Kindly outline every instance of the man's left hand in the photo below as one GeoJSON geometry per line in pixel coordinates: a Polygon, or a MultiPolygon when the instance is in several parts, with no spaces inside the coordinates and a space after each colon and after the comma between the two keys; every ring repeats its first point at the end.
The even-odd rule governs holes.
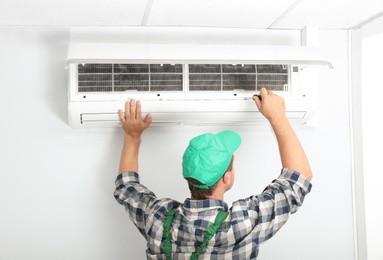
{"type": "Polygon", "coordinates": [[[147,114],[143,120],[142,117],[141,105],[140,101],[135,101],[133,98],[125,103],[125,115],[121,109],[118,112],[120,121],[125,132],[127,136],[136,137],[140,137],[143,131],[149,127],[152,121],[152,118],[150,114],[147,114]]]}

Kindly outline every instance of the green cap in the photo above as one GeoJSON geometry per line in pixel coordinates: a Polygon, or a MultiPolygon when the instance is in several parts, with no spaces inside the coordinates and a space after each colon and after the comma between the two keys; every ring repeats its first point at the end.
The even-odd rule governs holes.
{"type": "Polygon", "coordinates": [[[200,135],[192,139],[184,152],[182,165],[184,178],[193,178],[199,181],[203,185],[193,185],[196,187],[206,189],[216,183],[223,175],[226,171],[231,161],[233,153],[237,150],[241,143],[241,137],[235,132],[226,130],[216,134],[208,133],[200,135]]]}

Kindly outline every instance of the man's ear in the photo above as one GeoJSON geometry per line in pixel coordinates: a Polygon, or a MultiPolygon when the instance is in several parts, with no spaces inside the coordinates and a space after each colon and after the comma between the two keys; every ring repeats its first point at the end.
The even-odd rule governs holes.
{"type": "Polygon", "coordinates": [[[231,176],[230,171],[226,171],[222,177],[222,179],[225,184],[229,184],[231,181],[231,176]]]}

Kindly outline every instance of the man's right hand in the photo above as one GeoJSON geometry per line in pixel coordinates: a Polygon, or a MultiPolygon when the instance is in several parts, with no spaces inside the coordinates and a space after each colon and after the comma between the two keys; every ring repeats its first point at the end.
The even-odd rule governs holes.
{"type": "Polygon", "coordinates": [[[267,91],[264,87],[260,91],[262,102],[256,95],[253,98],[259,110],[269,121],[273,129],[277,139],[283,168],[288,168],[296,171],[306,176],[308,180],[312,180],[312,172],[308,160],[301,144],[294,132],[285,114],[285,108],[284,99],[281,97],[272,93],[272,91],[267,91]]]}
{"type": "Polygon", "coordinates": [[[279,96],[274,94],[271,90],[267,90],[263,87],[260,91],[260,94],[262,98],[262,102],[257,96],[252,97],[258,108],[258,109],[270,122],[271,123],[278,121],[285,118],[285,105],[284,100],[283,98],[279,96]]]}

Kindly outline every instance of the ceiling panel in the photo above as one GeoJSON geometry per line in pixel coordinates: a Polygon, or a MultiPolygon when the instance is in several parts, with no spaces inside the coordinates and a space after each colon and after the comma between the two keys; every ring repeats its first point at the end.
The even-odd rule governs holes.
{"type": "Polygon", "coordinates": [[[192,0],[163,0],[159,1],[154,1],[150,14],[147,20],[147,25],[178,26],[230,27],[251,28],[267,28],[287,9],[296,1],[294,0],[240,0],[192,0]]]}
{"type": "Polygon", "coordinates": [[[78,25],[141,25],[145,10],[147,1],[141,0],[115,0],[111,1],[105,0],[83,0],[79,1],[75,0],[52,0],[48,1],[44,0],[0,0],[0,25],[78,25]]]}
{"type": "Polygon", "coordinates": [[[383,0],[326,0],[317,1],[309,0],[303,0],[282,19],[273,25],[272,28],[283,29],[301,29],[307,25],[316,26],[325,29],[337,29],[352,28],[382,12],[383,12],[383,0]]]}
{"type": "Polygon", "coordinates": [[[63,0],[0,0],[0,25],[6,25],[79,26],[138,26],[142,25],[155,26],[190,26],[213,27],[250,28],[301,29],[307,25],[317,26],[324,29],[336,29],[351,28],[379,14],[383,16],[383,0],[276,0],[149,0],[116,0],[112,2],[108,0],[63,0]]]}

